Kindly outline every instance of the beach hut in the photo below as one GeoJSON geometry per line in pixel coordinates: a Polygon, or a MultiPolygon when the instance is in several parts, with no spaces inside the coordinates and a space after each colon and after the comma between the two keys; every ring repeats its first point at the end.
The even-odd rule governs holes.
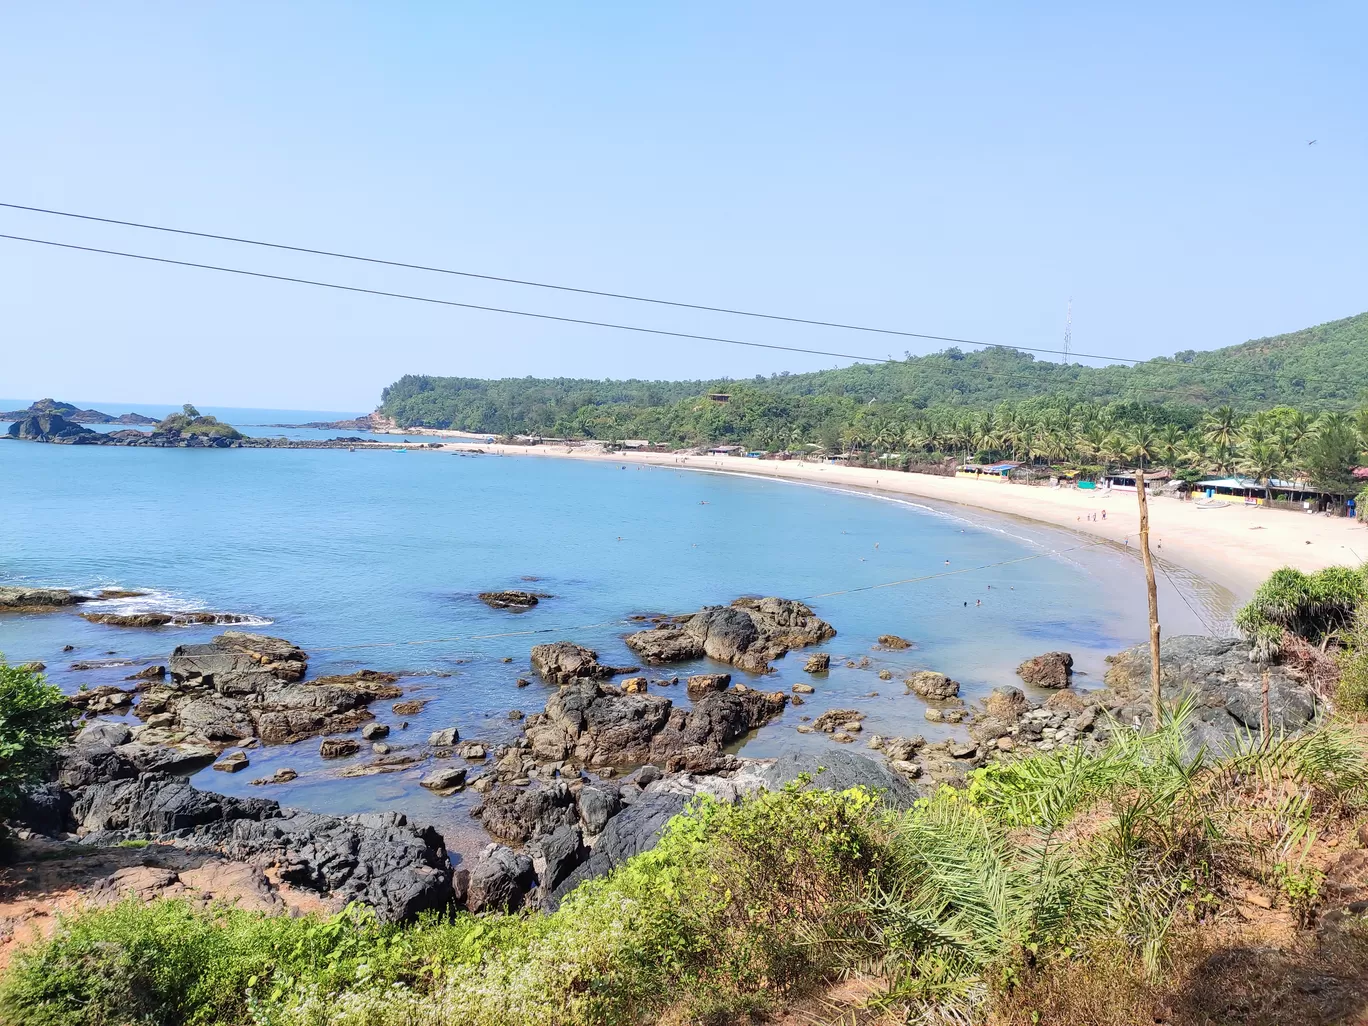
{"type": "Polygon", "coordinates": [[[962,464],[957,468],[956,476],[978,479],[987,479],[1006,482],[1011,471],[1023,465],[1018,461],[1005,461],[997,463],[984,465],[969,463],[962,464]]]}
{"type": "MultiPolygon", "coordinates": [[[[1274,505],[1281,505],[1285,508],[1300,508],[1306,510],[1321,510],[1344,497],[1304,482],[1288,481],[1274,478],[1268,483],[1274,495],[1274,505]]],[[[1267,492],[1264,482],[1255,478],[1232,476],[1202,480],[1196,483],[1195,488],[1205,493],[1207,499],[1221,496],[1241,500],[1247,505],[1267,505],[1267,492]]]]}
{"type": "MultiPolygon", "coordinates": [[[[1106,479],[1107,486],[1115,490],[1130,491],[1136,491],[1137,470],[1118,470],[1108,475],[1106,479]]],[[[1172,476],[1171,471],[1163,468],[1158,468],[1151,470],[1146,470],[1145,475],[1147,490],[1152,490],[1152,486],[1168,481],[1172,476]]]]}

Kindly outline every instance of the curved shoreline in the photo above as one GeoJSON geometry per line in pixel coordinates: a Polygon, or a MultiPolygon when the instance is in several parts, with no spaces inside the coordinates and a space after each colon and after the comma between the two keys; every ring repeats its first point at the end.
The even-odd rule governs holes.
{"type": "MultiPolygon", "coordinates": [[[[1064,489],[797,461],[763,460],[730,456],[682,456],[671,453],[609,453],[587,446],[483,444],[483,451],[508,456],[534,456],[646,465],[671,469],[732,474],[934,500],[972,509],[1013,516],[1094,537],[1133,552],[1138,532],[1138,506],[1132,493],[1064,489]]],[[[1273,571],[1286,565],[1310,572],[1331,565],[1361,563],[1368,552],[1368,534],[1353,521],[1234,504],[1210,510],[1173,498],[1157,497],[1150,502],[1151,538],[1158,556],[1229,592],[1237,603],[1244,603],[1273,571]]],[[[450,443],[421,452],[470,452],[469,444],[450,443]]],[[[440,437],[440,433],[427,429],[420,433],[440,437]]]]}

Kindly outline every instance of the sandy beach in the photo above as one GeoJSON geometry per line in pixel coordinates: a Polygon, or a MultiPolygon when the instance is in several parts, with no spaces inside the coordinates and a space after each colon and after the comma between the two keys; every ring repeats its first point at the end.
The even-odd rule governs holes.
{"type": "MultiPolygon", "coordinates": [[[[427,430],[424,435],[479,439],[483,451],[511,456],[567,458],[738,474],[926,498],[1019,517],[1069,529],[1134,550],[1138,540],[1139,509],[1135,494],[1011,484],[995,479],[956,478],[793,460],[766,460],[728,456],[684,456],[672,453],[605,453],[597,445],[510,445],[483,443],[488,436],[427,430]]],[[[1233,503],[1217,509],[1202,509],[1194,503],[1157,496],[1150,501],[1151,541],[1157,555],[1227,589],[1242,603],[1272,571],[1287,565],[1309,572],[1331,565],[1358,565],[1368,553],[1368,529],[1354,521],[1233,503]]],[[[469,451],[469,444],[448,444],[428,452],[469,451]]]]}

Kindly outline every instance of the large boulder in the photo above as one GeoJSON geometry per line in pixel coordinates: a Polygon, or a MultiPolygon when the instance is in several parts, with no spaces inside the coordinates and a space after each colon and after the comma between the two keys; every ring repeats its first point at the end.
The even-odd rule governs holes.
{"type": "Polygon", "coordinates": [[[521,845],[535,835],[551,833],[560,827],[576,823],[578,819],[574,798],[566,784],[558,781],[550,786],[533,789],[513,787],[496,787],[485,795],[480,816],[481,822],[490,836],[521,845]]]}
{"type": "MultiPolygon", "coordinates": [[[[1161,696],[1170,709],[1190,696],[1194,701],[1194,743],[1220,744],[1233,735],[1262,729],[1262,669],[1248,658],[1248,645],[1240,640],[1178,635],[1161,642],[1161,696]]],[[[1111,657],[1105,680],[1114,698],[1107,703],[1121,724],[1148,723],[1151,664],[1149,645],[1145,642],[1111,657]]],[[[1268,667],[1270,725],[1273,732],[1296,732],[1309,726],[1320,710],[1317,696],[1293,667],[1275,664],[1268,667]]]]}
{"type": "Polygon", "coordinates": [[[172,653],[170,669],[173,679],[178,681],[193,677],[211,677],[220,691],[256,691],[259,686],[271,682],[295,682],[303,679],[307,668],[307,654],[286,640],[247,632],[229,631],[215,637],[209,645],[179,645],[172,653]]]}
{"type": "Polygon", "coordinates": [[[165,733],[165,740],[223,746],[258,738],[268,744],[290,743],[318,735],[356,730],[373,718],[367,707],[373,701],[400,697],[402,690],[395,685],[396,675],[369,670],[305,681],[308,655],[285,639],[229,630],[207,645],[181,645],[173,652],[170,664],[171,681],[149,685],[133,714],[165,733]]]}
{"type": "Polygon", "coordinates": [[[11,424],[8,430],[9,437],[18,439],[67,444],[104,444],[107,440],[104,435],[67,420],[59,414],[41,414],[26,417],[11,424]]]}
{"type": "Polygon", "coordinates": [[[942,701],[955,697],[959,694],[960,684],[942,673],[927,670],[915,673],[908,677],[904,683],[910,691],[927,700],[942,701]]]}
{"type": "MultiPolygon", "coordinates": [[[[922,794],[883,761],[839,749],[820,753],[790,752],[759,768],[748,772],[746,777],[753,776],[768,790],[778,790],[803,776],[810,778],[804,786],[810,789],[843,791],[860,785],[879,792],[883,801],[894,808],[903,809],[910,807],[922,794]]],[[[900,749],[894,754],[910,756],[910,742],[906,749],[900,749]]],[[[743,784],[744,780],[738,776],[737,784],[743,784]]]]}
{"type": "Polygon", "coordinates": [[[580,828],[576,825],[565,825],[528,843],[527,851],[532,860],[542,894],[549,896],[587,856],[580,828]]]}
{"type": "Polygon", "coordinates": [[[654,846],[659,840],[670,820],[685,809],[688,799],[682,795],[662,790],[643,795],[610,819],[595,843],[590,855],[553,888],[549,901],[553,903],[560,900],[583,881],[606,875],[631,857],[654,846]]]}
{"type": "Polygon", "coordinates": [[[626,670],[600,664],[595,651],[568,641],[535,645],[531,650],[531,666],[546,683],[558,685],[565,684],[577,679],[604,680],[626,670]]]}
{"type": "Polygon", "coordinates": [[[618,688],[581,680],[564,686],[547,703],[544,712],[529,718],[525,732],[533,754],[545,761],[573,760],[590,767],[630,765],[648,762],[669,765],[673,759],[683,764],[693,760],[697,771],[704,770],[702,763],[715,765],[722,748],[781,713],[787,699],[780,693],[764,693],[739,687],[703,695],[688,709],[676,708],[670,700],[658,694],[626,694],[618,688]]]}
{"type": "Polygon", "coordinates": [[[502,845],[490,844],[478,856],[471,871],[466,894],[466,906],[470,912],[501,911],[515,911],[523,906],[527,894],[535,887],[536,877],[532,858],[527,854],[516,852],[502,845]]]}
{"type": "Polygon", "coordinates": [[[1058,651],[1043,654],[1027,660],[1018,666],[1016,671],[1025,683],[1042,687],[1058,689],[1068,687],[1071,682],[1073,659],[1070,653],[1058,651]]]}
{"type": "Polygon", "coordinates": [[[0,612],[41,612],[59,609],[90,600],[87,596],[77,595],[65,589],[47,588],[32,588],[13,586],[0,586],[0,612]]]}
{"type": "Polygon", "coordinates": [[[626,644],[649,663],[667,663],[706,656],[758,674],[772,671],[771,661],[792,650],[819,643],[835,635],[834,628],[816,616],[808,606],[795,600],[768,597],[736,599],[730,606],[708,607],[690,616],[665,622],[654,628],[627,636],[626,644]]]}

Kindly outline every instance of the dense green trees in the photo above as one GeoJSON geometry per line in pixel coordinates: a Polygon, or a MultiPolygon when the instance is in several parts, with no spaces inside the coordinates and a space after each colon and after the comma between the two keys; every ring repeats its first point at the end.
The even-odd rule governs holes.
{"type": "Polygon", "coordinates": [[[1271,496],[1273,478],[1306,474],[1315,484],[1347,494],[1357,490],[1351,474],[1368,439],[1368,407],[1345,412],[1368,384],[1368,314],[1295,333],[1207,353],[1187,353],[1134,366],[1094,368],[1043,362],[1001,346],[967,354],[956,349],[903,361],[735,382],[678,382],[404,377],[384,391],[382,409],[403,425],[606,440],[642,438],[665,444],[735,443],[771,452],[816,447],[886,464],[934,459],[1013,459],[1044,464],[1067,464],[1099,472],[1138,460],[1194,474],[1244,474],[1260,479],[1271,496]],[[1276,405],[1295,398],[1305,406],[1276,405]]]}

